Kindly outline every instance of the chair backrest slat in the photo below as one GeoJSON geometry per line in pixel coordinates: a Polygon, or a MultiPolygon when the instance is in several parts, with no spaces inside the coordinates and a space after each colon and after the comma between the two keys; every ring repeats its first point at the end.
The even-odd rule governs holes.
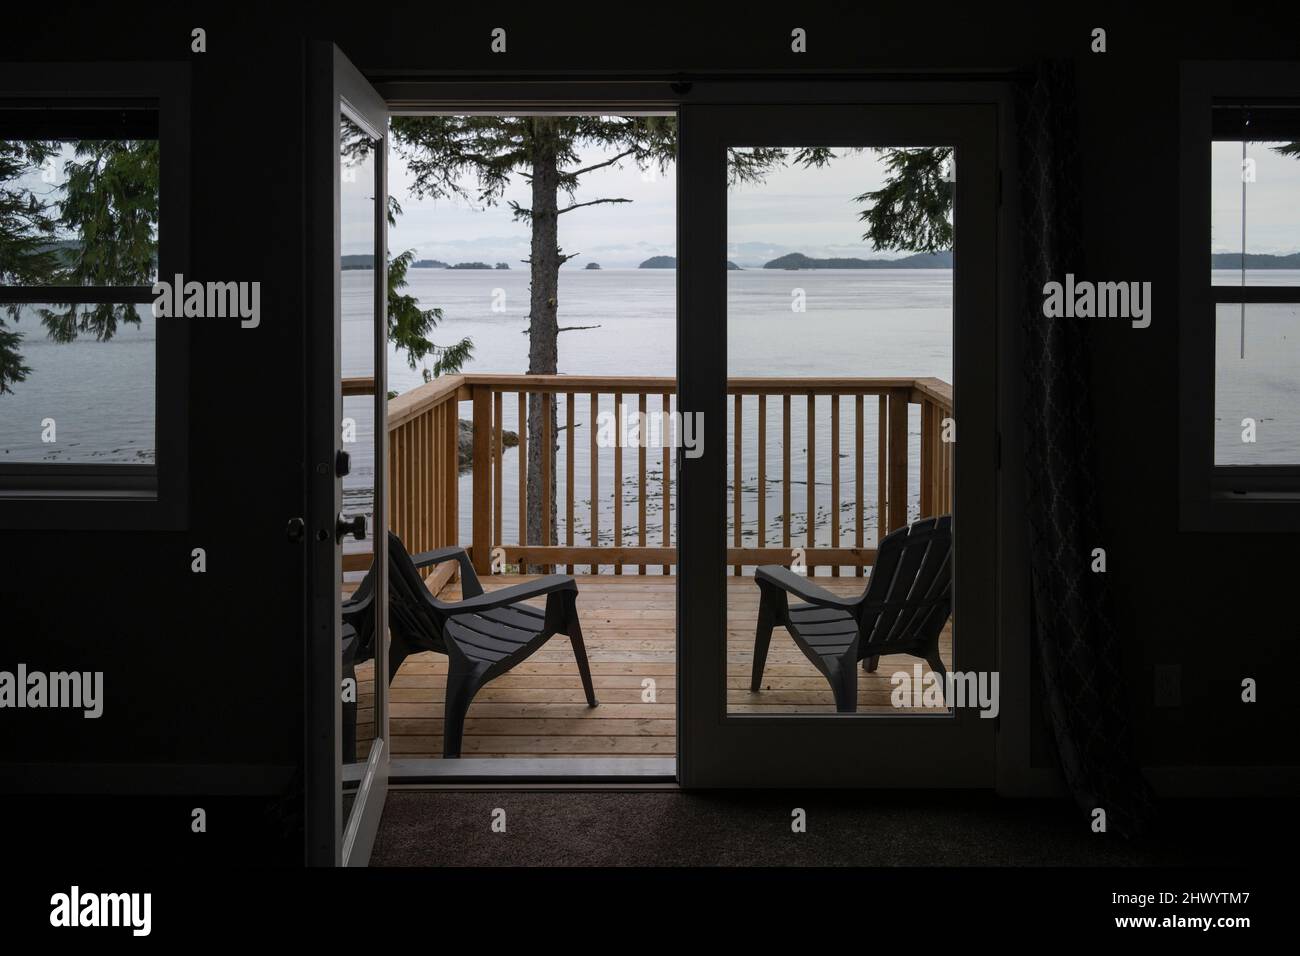
{"type": "Polygon", "coordinates": [[[951,558],[952,548],[951,515],[921,520],[891,533],[881,543],[859,615],[859,658],[888,652],[889,645],[912,644],[935,637],[948,619],[951,606],[951,558]]]}
{"type": "Polygon", "coordinates": [[[389,555],[389,603],[388,610],[389,626],[395,635],[407,637],[408,646],[423,646],[428,643],[429,635],[436,635],[437,644],[443,641],[442,621],[429,605],[427,587],[403,543],[396,533],[388,531],[389,555]]]}

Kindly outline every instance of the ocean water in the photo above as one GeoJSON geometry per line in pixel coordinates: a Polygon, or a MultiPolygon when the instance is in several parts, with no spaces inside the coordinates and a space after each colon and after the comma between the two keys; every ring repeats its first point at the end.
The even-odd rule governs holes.
{"type": "MultiPolygon", "coordinates": [[[[734,376],[936,377],[952,382],[951,274],[948,270],[748,270],[728,272],[728,314],[698,320],[727,323],[729,373],[734,376]],[[795,290],[801,290],[806,311],[792,312],[795,290]]],[[[671,270],[562,271],[559,292],[561,327],[558,369],[563,374],[675,376],[676,363],[676,272],[671,270]]],[[[444,321],[432,338],[441,344],[471,337],[476,351],[465,371],[520,374],[527,369],[528,277],[526,271],[411,270],[408,290],[424,304],[443,308],[444,321]]],[[[589,397],[579,394],[575,411],[575,542],[590,541],[589,397]]],[[[757,399],[749,397],[742,408],[743,541],[757,540],[757,399]]],[[[830,397],[817,398],[817,505],[813,519],[819,543],[830,543],[830,397]]],[[[806,531],[806,408],[802,396],[792,399],[792,535],[803,541],[806,531]]],[[[344,487],[349,508],[367,509],[373,463],[364,453],[372,434],[365,398],[347,401],[344,412],[358,420],[358,454],[354,454],[354,474],[344,487]]],[[[768,544],[780,541],[781,461],[781,401],[768,400],[768,544]]],[[[853,401],[841,398],[841,531],[844,544],[853,541],[853,401]]],[[[865,401],[865,541],[874,542],[876,517],[876,400],[865,401]]],[[[647,543],[662,541],[662,450],[647,452],[647,543]]],[[[503,459],[503,541],[518,541],[517,454],[508,448],[503,459]]],[[[344,345],[349,375],[367,372],[365,341],[371,327],[362,293],[344,345]]],[[[600,450],[599,472],[602,484],[598,544],[613,544],[613,448],[600,450]]],[[[635,543],[638,502],[635,449],[624,449],[623,543],[635,543]]],[[[403,391],[422,382],[394,349],[389,360],[390,388],[403,391]]],[[[705,445],[721,442],[727,451],[729,476],[734,465],[731,408],[724,432],[705,427],[705,445]]],[[[911,424],[911,459],[919,462],[920,415],[915,408],[911,424]]],[[[503,410],[507,430],[518,431],[516,402],[508,395],[503,410]]],[[[559,502],[566,500],[563,452],[557,477],[559,502]]],[[[472,476],[461,476],[461,502],[471,500],[472,476]]],[[[470,539],[470,515],[462,508],[462,540],[470,539]]],[[[613,412],[613,395],[601,395],[599,411],[613,412]]],[[[913,474],[913,509],[919,505],[919,474],[913,474]]],[[[650,396],[647,408],[659,410],[661,398],[650,396]]],[[[345,271],[344,282],[366,283],[345,271]]],[[[468,403],[462,403],[461,418],[472,415],[468,403]]],[[[562,512],[559,532],[563,541],[566,531],[562,512]]],[[[635,397],[624,402],[634,412],[635,397]]]]}
{"type": "MultiPolygon", "coordinates": [[[[747,271],[728,272],[728,316],[694,316],[691,321],[728,322],[728,368],[732,375],[935,376],[951,382],[951,273],[939,270],[747,271]],[[791,312],[792,294],[802,288],[807,311],[791,312]]],[[[47,339],[35,313],[27,308],[13,328],[24,335],[21,348],[32,375],[0,399],[0,461],[145,463],[153,461],[155,325],[146,307],[139,327],[122,327],[112,341],[56,344],[47,339]],[[41,441],[45,419],[56,421],[57,442],[41,441]]],[[[1243,359],[1241,308],[1221,305],[1216,319],[1215,458],[1221,463],[1292,464],[1300,461],[1300,308],[1293,305],[1253,305],[1246,308],[1243,359]],[[1255,420],[1255,442],[1242,441],[1242,419],[1255,420]]],[[[561,333],[559,367],[566,374],[673,376],[676,362],[675,270],[563,270],[559,288],[561,325],[576,329],[561,333]]],[[[528,275],[521,267],[507,271],[411,270],[408,292],[445,312],[435,342],[473,338],[476,352],[466,371],[520,373],[527,369],[528,275]],[[504,311],[493,311],[493,301],[504,301],[504,311]]],[[[345,375],[369,374],[371,324],[365,312],[372,273],[344,271],[343,359],[345,375]]],[[[367,398],[345,399],[344,414],[358,420],[353,473],[344,484],[348,509],[367,511],[373,477],[373,433],[367,398]]],[[[756,401],[745,402],[742,460],[745,539],[754,539],[756,508],[756,401]]],[[[818,528],[829,527],[829,399],[822,397],[818,409],[818,528]]],[[[793,399],[792,445],[795,456],[792,532],[802,535],[805,488],[800,461],[806,442],[803,399],[793,399]]],[[[588,514],[588,403],[583,397],[577,410],[576,511],[588,514]]],[[[866,402],[867,540],[874,540],[875,407],[866,402]]],[[[852,402],[842,404],[842,497],[852,496],[852,402]]],[[[780,400],[768,402],[769,478],[779,478],[780,400]]],[[[651,451],[649,539],[659,541],[660,456],[651,451]]],[[[394,349],[389,358],[390,387],[403,392],[423,381],[394,349]]],[[[625,452],[624,518],[635,528],[635,453],[625,452]]],[[[1300,284],[1300,271],[1249,272],[1247,283],[1300,284]]],[[[607,487],[600,505],[603,544],[611,541],[612,490],[607,487]]],[[[515,488],[517,460],[509,449],[504,460],[506,489],[515,488]]],[[[731,422],[724,436],[706,428],[705,442],[724,441],[731,466],[731,422]]],[[[506,507],[504,539],[517,540],[516,516],[506,507]]],[[[1239,274],[1226,269],[1213,275],[1216,285],[1242,281],[1239,274]]],[[[612,475],[613,450],[603,449],[601,479],[612,475]]],[[[919,416],[914,410],[912,461],[918,460],[919,416]]],[[[505,403],[506,428],[518,430],[512,402],[505,403]]],[[[585,518],[575,523],[575,540],[587,541],[585,518]]],[[[780,502],[781,484],[769,482],[769,500],[780,502]]],[[[470,476],[462,476],[462,502],[470,498],[470,476]]],[[[852,536],[852,514],[842,519],[846,540],[852,536]]],[[[612,411],[612,396],[604,395],[600,409],[612,411]]],[[[774,523],[766,530],[769,542],[780,530],[774,523]]],[[[560,495],[568,477],[559,469],[560,495]]]]}

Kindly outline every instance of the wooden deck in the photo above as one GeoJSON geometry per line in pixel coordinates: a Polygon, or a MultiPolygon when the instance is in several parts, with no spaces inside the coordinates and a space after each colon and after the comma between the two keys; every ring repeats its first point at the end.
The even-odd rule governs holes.
{"type": "MultiPolygon", "coordinates": [[[[559,635],[531,658],[480,690],[469,710],[462,750],[464,757],[614,756],[669,757],[675,753],[675,577],[658,575],[578,576],[580,614],[600,707],[587,708],[569,642],[559,635]]],[[[796,713],[835,712],[830,687],[780,627],[773,634],[762,692],[749,692],[749,678],[759,593],[751,577],[729,577],[728,707],[730,713],[796,713]]],[[[390,728],[394,758],[440,757],[446,658],[432,652],[408,657],[390,688],[390,728]]],[[[890,705],[890,673],[926,665],[908,656],[882,658],[876,674],[859,673],[859,712],[899,712],[890,705]]],[[[358,739],[365,741],[374,725],[366,719],[373,706],[373,670],[369,663],[356,670],[359,684],[358,739]]],[[[859,594],[866,580],[817,576],[816,583],[838,593],[859,594]]],[[[487,590],[528,580],[521,576],[495,576],[484,582],[487,590]]],[[[951,669],[951,624],[941,638],[941,657],[951,669]]],[[[454,583],[443,593],[452,600],[460,595],[454,583]]]]}

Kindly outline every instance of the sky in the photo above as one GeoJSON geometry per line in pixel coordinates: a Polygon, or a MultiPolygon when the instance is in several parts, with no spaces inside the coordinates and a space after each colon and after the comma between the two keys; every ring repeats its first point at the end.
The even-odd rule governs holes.
{"type": "MultiPolygon", "coordinates": [[[[883,178],[879,162],[871,153],[842,153],[828,168],[816,170],[782,168],[772,171],[762,185],[735,187],[728,196],[728,257],[742,266],[756,266],[791,251],[818,257],[894,257],[899,252],[874,250],[860,239],[864,228],[851,197],[879,187],[883,178]]],[[[594,261],[608,268],[633,267],[652,255],[675,255],[675,169],[647,174],[626,160],[622,166],[602,169],[583,177],[577,201],[608,197],[630,198],[633,202],[593,206],[565,214],[559,219],[562,250],[578,254],[566,267],[581,268],[594,261]]],[[[527,181],[516,175],[501,202],[483,209],[462,200],[414,200],[409,192],[412,178],[403,161],[394,154],[389,175],[389,189],[405,209],[389,236],[394,253],[414,248],[417,258],[433,258],[453,263],[465,261],[506,262],[519,269],[528,253],[528,225],[514,221],[506,200],[530,201],[527,181]]],[[[1247,156],[1255,161],[1255,180],[1246,184],[1247,252],[1284,254],[1300,250],[1300,160],[1279,155],[1267,144],[1251,143],[1247,156]]],[[[1212,145],[1212,252],[1240,252],[1242,200],[1241,143],[1220,142],[1212,145]]],[[[354,190],[343,206],[345,253],[368,251],[364,237],[370,209],[364,191],[354,190]]],[[[62,163],[73,156],[68,144],[46,183],[35,171],[19,178],[18,183],[50,201],[61,197],[62,163]]],[[[584,166],[613,154],[589,149],[580,158],[584,166]]]]}
{"type": "MultiPolygon", "coordinates": [[[[848,256],[870,258],[882,255],[860,239],[864,230],[852,197],[881,185],[880,164],[869,154],[845,154],[823,170],[776,169],[762,185],[736,187],[730,192],[728,257],[742,266],[757,266],[788,252],[801,252],[815,257],[848,256]]],[[[593,261],[605,268],[631,268],[653,255],[675,255],[676,175],[671,165],[665,173],[641,171],[630,159],[621,165],[598,170],[583,177],[575,198],[579,202],[612,197],[632,199],[630,203],[596,205],[560,216],[560,246],[564,252],[579,254],[565,268],[582,268],[593,261]]],[[[410,194],[412,178],[400,156],[393,155],[388,186],[405,211],[390,233],[390,248],[395,254],[413,248],[417,256],[454,263],[463,261],[504,262],[521,269],[529,247],[528,224],[514,221],[507,200],[530,204],[529,183],[516,175],[499,204],[484,209],[460,199],[416,200],[410,194]]],[[[589,165],[613,155],[615,151],[587,150],[580,157],[579,166],[589,165]]]]}
{"type": "MultiPolygon", "coordinates": [[[[1300,251],[1300,159],[1280,155],[1272,147],[1280,144],[1252,143],[1247,145],[1246,159],[1254,159],[1254,181],[1245,183],[1246,209],[1246,252],[1251,253],[1288,254],[1300,251]]],[[[1212,145],[1212,228],[1211,251],[1219,253],[1241,253],[1243,167],[1242,144],[1238,142],[1217,142],[1212,145]]]]}

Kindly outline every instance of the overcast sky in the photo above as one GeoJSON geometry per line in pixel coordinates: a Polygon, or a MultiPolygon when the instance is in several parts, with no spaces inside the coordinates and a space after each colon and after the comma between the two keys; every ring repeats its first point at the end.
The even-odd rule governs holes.
{"type": "MultiPolygon", "coordinates": [[[[737,187],[730,192],[728,257],[742,265],[759,265],[786,252],[799,251],[815,257],[840,256],[874,257],[880,255],[860,239],[864,230],[853,197],[881,185],[880,163],[870,154],[845,154],[825,169],[775,169],[762,185],[737,187]]],[[[579,253],[567,268],[580,268],[593,261],[607,268],[631,268],[652,255],[675,255],[676,175],[671,166],[666,173],[645,174],[629,160],[620,167],[608,167],[583,176],[575,199],[580,202],[613,197],[632,199],[630,203],[599,205],[567,212],[560,219],[560,244],[565,253],[579,253]]],[[[414,200],[410,194],[411,177],[400,157],[394,156],[389,185],[405,210],[391,234],[390,247],[395,253],[414,248],[418,258],[432,258],[454,263],[463,261],[506,262],[518,269],[529,252],[528,224],[514,221],[506,201],[513,199],[526,206],[531,202],[527,181],[517,175],[500,203],[483,209],[461,200],[414,200]]],[[[597,162],[613,153],[591,150],[581,155],[581,166],[597,162]]]]}
{"type": "MultiPolygon", "coordinates": [[[[1254,160],[1255,182],[1245,182],[1246,208],[1246,252],[1253,253],[1288,254],[1300,251],[1300,159],[1280,155],[1272,147],[1280,144],[1249,143],[1245,158],[1254,160]]],[[[1241,252],[1243,165],[1241,142],[1216,142],[1212,148],[1212,252],[1241,252]]]]}
{"type": "MultiPolygon", "coordinates": [[[[778,168],[761,185],[733,188],[728,201],[728,257],[744,266],[755,266],[793,250],[817,257],[899,255],[894,251],[876,251],[860,240],[863,229],[853,197],[879,187],[882,181],[880,163],[872,153],[843,153],[824,170],[778,168]]],[[[675,255],[675,170],[649,175],[629,163],[600,170],[583,177],[576,199],[581,202],[606,197],[630,198],[633,202],[587,207],[560,217],[560,240],[563,251],[580,253],[568,266],[578,269],[593,261],[610,268],[632,267],[652,255],[675,255]]],[[[400,158],[394,155],[389,177],[390,189],[405,209],[389,239],[393,252],[415,249],[417,257],[456,262],[477,260],[520,267],[528,252],[529,237],[527,224],[513,221],[506,199],[529,204],[528,182],[517,175],[500,203],[483,209],[461,200],[414,200],[410,194],[411,175],[400,158]]],[[[1282,254],[1300,252],[1300,160],[1279,155],[1267,144],[1251,143],[1247,155],[1255,161],[1255,181],[1246,183],[1247,252],[1282,254]]],[[[1214,143],[1212,149],[1212,251],[1241,251],[1241,143],[1214,143]]],[[[364,194],[344,203],[345,253],[369,251],[356,228],[371,215],[364,194]]],[[[73,156],[69,143],[54,168],[51,184],[32,171],[18,180],[48,202],[61,198],[62,163],[73,156]]],[[[585,166],[611,154],[589,149],[579,160],[585,166]]]]}

